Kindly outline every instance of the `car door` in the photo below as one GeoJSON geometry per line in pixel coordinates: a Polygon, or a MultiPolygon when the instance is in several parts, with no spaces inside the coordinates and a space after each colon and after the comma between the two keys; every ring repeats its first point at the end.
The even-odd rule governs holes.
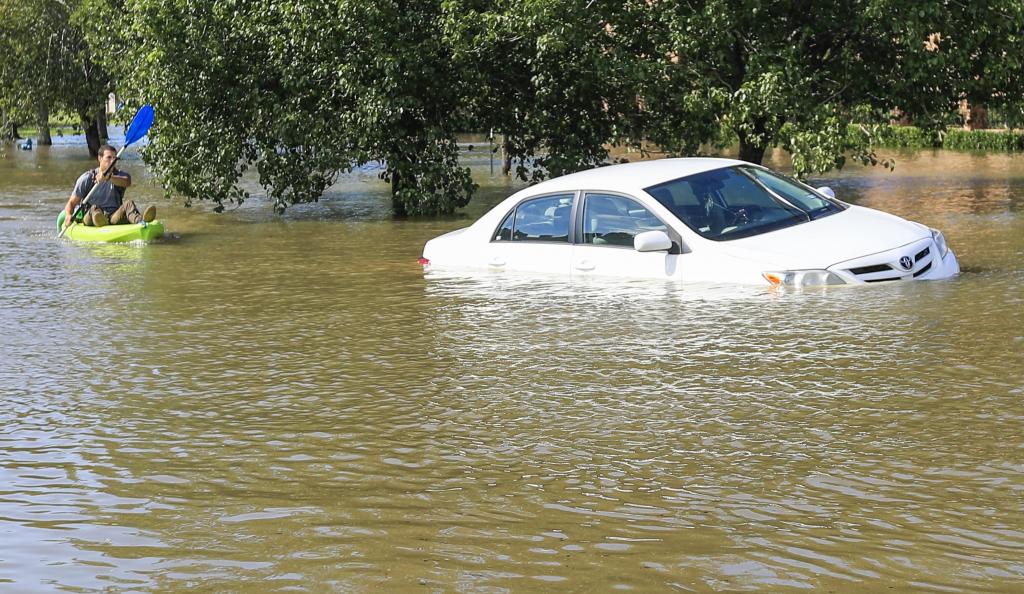
{"type": "Polygon", "coordinates": [[[561,193],[525,199],[519,203],[508,213],[494,233],[487,249],[486,260],[487,267],[494,271],[527,271],[568,275],[572,244],[572,209],[575,193],[561,193]]]}
{"type": "Polygon", "coordinates": [[[652,252],[637,252],[633,246],[633,238],[638,233],[654,230],[664,231],[675,240],[675,233],[647,208],[634,198],[610,193],[586,192],[583,197],[577,218],[576,244],[572,248],[571,274],[575,276],[591,276],[600,275],[665,279],[678,279],[679,253],[678,242],[673,250],[652,252]]]}

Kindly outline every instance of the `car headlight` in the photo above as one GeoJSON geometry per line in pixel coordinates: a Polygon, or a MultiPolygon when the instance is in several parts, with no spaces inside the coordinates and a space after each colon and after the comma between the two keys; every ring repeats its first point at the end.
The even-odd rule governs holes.
{"type": "Polygon", "coordinates": [[[949,249],[943,234],[941,231],[935,229],[931,229],[932,238],[939,251],[939,255],[940,259],[945,258],[945,257],[949,251],[949,249]]]}
{"type": "Polygon", "coordinates": [[[775,286],[798,287],[836,285],[842,285],[846,283],[841,277],[827,270],[795,270],[791,271],[781,271],[763,272],[762,275],[768,282],[775,286]]]}

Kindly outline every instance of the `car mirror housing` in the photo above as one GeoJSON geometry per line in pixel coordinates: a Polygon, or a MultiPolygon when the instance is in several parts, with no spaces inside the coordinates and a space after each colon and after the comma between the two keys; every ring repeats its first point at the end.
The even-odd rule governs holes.
{"type": "Polygon", "coordinates": [[[672,248],[672,240],[664,231],[656,230],[655,230],[640,233],[634,236],[634,249],[639,252],[667,251],[672,248]]]}
{"type": "Polygon", "coordinates": [[[828,186],[816,187],[816,191],[825,196],[831,199],[835,199],[836,195],[833,189],[828,186]]]}

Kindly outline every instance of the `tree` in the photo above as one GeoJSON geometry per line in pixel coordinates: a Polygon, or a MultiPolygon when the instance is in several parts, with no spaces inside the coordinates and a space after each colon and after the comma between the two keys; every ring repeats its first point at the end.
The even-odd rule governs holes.
{"type": "Polygon", "coordinates": [[[36,121],[40,131],[39,144],[49,144],[49,114],[56,109],[67,109],[79,114],[86,133],[90,154],[95,155],[98,149],[100,133],[96,126],[97,112],[111,86],[110,77],[96,64],[80,24],[89,21],[89,15],[82,14],[80,1],[72,0],[60,1],[6,0],[0,7],[0,49],[6,58],[0,72],[0,103],[6,111],[24,121],[36,121]]]}
{"type": "Polygon", "coordinates": [[[639,31],[656,45],[640,92],[648,115],[647,137],[673,152],[686,153],[702,142],[716,141],[709,124],[715,120],[739,141],[739,158],[759,164],[768,148],[780,145],[791,153],[797,173],[820,172],[842,165],[848,152],[861,160],[874,162],[869,135],[850,139],[845,130],[852,121],[883,123],[896,108],[922,126],[936,130],[947,125],[958,101],[965,96],[1018,96],[1020,69],[1018,43],[1022,24],[1019,1],[1005,3],[912,2],[884,0],[836,1],[783,0],[769,1],[707,0],[697,3],[653,2],[639,31]],[[992,64],[1000,52],[1018,56],[1003,67],[992,64]],[[986,69],[994,67],[1001,73],[994,77],[986,69]]]}
{"type": "Polygon", "coordinates": [[[961,93],[960,98],[967,102],[973,115],[984,115],[988,107],[994,107],[1004,113],[1010,126],[1024,122],[1024,103],[1021,99],[1024,94],[1024,53],[1021,49],[1024,38],[1024,1],[977,1],[949,4],[950,21],[961,26],[942,29],[930,36],[927,50],[944,53],[949,62],[947,72],[954,76],[961,93]]]}
{"type": "Polygon", "coordinates": [[[640,72],[638,58],[619,39],[616,24],[630,13],[631,2],[576,0],[535,0],[487,2],[464,0],[448,2],[452,16],[445,31],[459,64],[458,71],[472,77],[473,94],[468,98],[468,109],[477,128],[494,131],[504,136],[504,149],[521,163],[516,171],[521,178],[534,180],[596,166],[608,160],[610,144],[637,144],[635,125],[639,107],[635,90],[640,72]]]}
{"type": "Polygon", "coordinates": [[[344,50],[335,58],[345,69],[338,74],[337,81],[351,108],[341,116],[342,128],[349,144],[357,149],[358,163],[380,160],[386,166],[385,178],[391,182],[394,208],[397,215],[450,212],[468,202],[475,188],[468,169],[459,166],[456,134],[465,129],[465,98],[478,90],[467,84],[468,78],[453,59],[445,38],[439,32],[437,27],[451,17],[447,3],[431,0],[405,0],[340,2],[328,40],[343,40],[344,50]]]}
{"type": "Polygon", "coordinates": [[[317,200],[339,173],[375,161],[383,162],[383,178],[391,183],[395,215],[447,212],[467,203],[474,187],[467,169],[458,166],[455,133],[461,130],[460,99],[466,88],[452,66],[435,26],[443,14],[441,3],[424,0],[340,0],[327,4],[306,0],[288,2],[224,0],[202,3],[179,0],[125,0],[130,22],[122,42],[128,59],[121,63],[120,79],[130,95],[151,101],[159,116],[146,157],[168,190],[192,199],[212,199],[220,210],[227,203],[239,203],[249,196],[241,177],[252,168],[279,211],[291,204],[317,200]]]}
{"type": "Polygon", "coordinates": [[[0,4],[0,54],[6,57],[0,61],[0,139],[9,140],[20,138],[18,131],[19,122],[24,120],[29,114],[31,106],[28,95],[24,87],[23,72],[26,62],[24,58],[27,31],[23,24],[28,14],[26,5],[6,0],[0,4]]]}

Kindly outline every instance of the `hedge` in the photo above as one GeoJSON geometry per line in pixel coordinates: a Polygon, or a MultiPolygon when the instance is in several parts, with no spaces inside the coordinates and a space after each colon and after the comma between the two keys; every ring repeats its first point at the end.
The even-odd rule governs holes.
{"type": "MultiPolygon", "coordinates": [[[[882,128],[879,137],[875,139],[874,145],[879,147],[924,149],[925,148],[942,148],[956,150],[998,151],[1003,152],[1024,151],[1024,132],[1004,130],[973,130],[951,129],[941,133],[927,132],[912,126],[888,126],[882,128]]],[[[864,133],[858,125],[852,125],[847,129],[851,139],[863,139],[864,133]]]]}
{"type": "Polygon", "coordinates": [[[1024,133],[1011,131],[975,130],[963,130],[956,129],[946,131],[943,148],[958,150],[971,150],[1011,152],[1024,150],[1024,133]]]}

